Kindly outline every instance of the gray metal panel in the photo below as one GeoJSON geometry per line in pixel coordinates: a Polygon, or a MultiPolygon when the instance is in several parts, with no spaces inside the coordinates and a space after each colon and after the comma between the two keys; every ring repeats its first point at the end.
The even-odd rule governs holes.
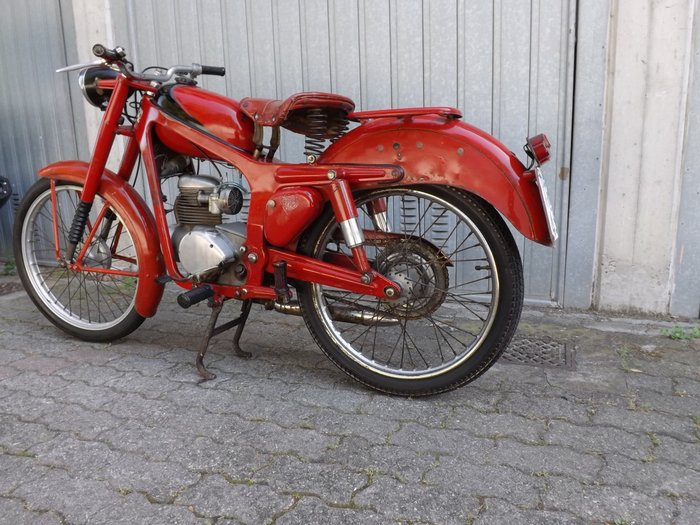
{"type": "MultiPolygon", "coordinates": [[[[545,0],[353,0],[299,0],[295,2],[276,0],[130,0],[110,3],[115,43],[128,43],[128,51],[138,67],[196,62],[227,66],[227,78],[202,78],[203,86],[239,99],[245,96],[283,97],[300,90],[331,90],[352,97],[360,109],[428,105],[455,105],[463,109],[466,119],[494,134],[523,158],[520,149],[526,136],[542,131],[549,133],[556,146],[553,162],[546,166],[545,175],[553,197],[561,230],[567,234],[568,181],[557,178],[562,166],[568,166],[571,120],[572,41],[569,36],[575,16],[575,1],[545,0]]],[[[527,294],[531,300],[561,302],[563,274],[560,270],[566,251],[566,234],[555,251],[519,240],[525,263],[527,294]]],[[[29,155],[15,153],[48,122],[36,122],[8,135],[16,144],[9,154],[19,158],[29,155]]],[[[286,161],[300,161],[303,139],[285,131],[280,156],[286,161]]],[[[16,24],[6,18],[2,39],[8,41],[0,55],[10,54],[16,24]]],[[[63,90],[53,90],[52,110],[65,109],[69,94],[63,80],[63,90]]],[[[59,21],[61,16],[49,16],[56,4],[32,0],[31,5],[45,5],[46,20],[59,21]]],[[[38,167],[47,155],[31,155],[38,167]]],[[[12,12],[22,8],[23,3],[13,3],[12,12]]],[[[56,158],[75,156],[63,153],[56,158]]],[[[73,132],[59,137],[75,137],[73,132]]],[[[64,55],[58,65],[66,62],[64,55]]]]}
{"type": "MultiPolygon", "coordinates": [[[[54,0],[28,0],[21,2],[4,2],[0,21],[0,68],[4,73],[0,78],[0,174],[10,179],[14,190],[20,198],[36,179],[36,170],[50,162],[77,156],[70,92],[67,76],[54,74],[54,70],[67,64],[60,4],[54,0]]],[[[13,215],[12,203],[7,203],[0,211],[0,256],[10,256],[13,215]]]]}
{"type": "Polygon", "coordinates": [[[700,151],[697,147],[700,142],[700,18],[696,13],[693,33],[693,51],[688,111],[687,131],[685,139],[679,221],[676,243],[676,250],[672,275],[675,274],[675,286],[672,292],[670,310],[672,314],[696,318],[700,317],[700,243],[700,151]]]}
{"type": "Polygon", "coordinates": [[[458,94],[457,105],[463,112],[465,120],[484,130],[493,132],[493,119],[494,79],[492,72],[494,63],[494,4],[492,0],[465,0],[458,3],[457,29],[458,45],[458,63],[457,78],[458,94]]]}
{"type": "Polygon", "coordinates": [[[568,37],[575,32],[575,0],[541,0],[532,2],[531,21],[531,56],[528,136],[546,131],[553,143],[552,160],[542,168],[552,202],[561,239],[554,250],[528,241],[523,246],[526,271],[526,294],[531,298],[561,302],[566,251],[569,181],[568,177],[561,178],[561,168],[570,166],[571,129],[572,125],[574,41],[568,37]],[[551,268],[551,272],[541,271],[542,267],[551,268]]]}
{"type": "Polygon", "coordinates": [[[492,116],[492,132],[525,161],[521,148],[525,138],[545,131],[553,144],[552,159],[543,170],[561,237],[554,250],[528,241],[516,234],[524,263],[526,296],[530,301],[545,303],[562,303],[563,266],[566,254],[568,179],[563,180],[558,176],[563,166],[569,168],[573,79],[573,53],[575,42],[570,37],[570,28],[575,22],[575,2],[562,2],[558,0],[537,0],[530,4],[513,0],[494,2],[493,22],[494,32],[492,116]]]}
{"type": "Polygon", "coordinates": [[[609,0],[598,2],[581,2],[578,7],[577,25],[576,90],[575,96],[568,233],[563,304],[568,307],[591,308],[596,259],[596,241],[599,205],[601,160],[603,156],[604,112],[607,49],[608,22],[610,10],[609,0]]]}
{"type": "MultiPolygon", "coordinates": [[[[525,160],[520,149],[526,136],[547,131],[556,146],[553,160],[545,167],[545,176],[553,198],[562,239],[555,251],[518,239],[525,265],[527,297],[538,302],[561,302],[564,277],[563,267],[566,250],[568,180],[559,180],[560,167],[569,165],[572,101],[573,40],[569,38],[575,18],[575,1],[539,0],[524,2],[517,0],[300,0],[293,2],[274,0],[195,1],[175,0],[164,2],[129,0],[135,15],[131,20],[140,65],[198,61],[220,65],[222,57],[228,72],[224,91],[230,96],[283,97],[300,90],[331,90],[353,98],[360,109],[430,105],[455,105],[463,109],[467,120],[493,133],[525,160]]],[[[301,161],[304,141],[300,137],[284,131],[280,156],[284,161],[301,161]]],[[[222,83],[207,79],[204,86],[224,90],[222,83]]],[[[114,27],[129,26],[129,18],[122,15],[114,27]]]]}

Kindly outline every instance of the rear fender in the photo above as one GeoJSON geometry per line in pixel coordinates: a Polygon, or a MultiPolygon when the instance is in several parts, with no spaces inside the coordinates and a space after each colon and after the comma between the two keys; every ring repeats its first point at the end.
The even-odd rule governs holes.
{"type": "MultiPolygon", "coordinates": [[[[135,309],[142,317],[150,317],[155,314],[163,293],[164,285],[157,282],[157,278],[165,273],[165,269],[155,222],[151,213],[146,204],[136,191],[121,178],[111,171],[105,169],[97,192],[111,204],[122,219],[132,235],[139,262],[139,277],[135,300],[135,309]]],[[[62,161],[44,167],[37,174],[41,177],[70,182],[83,185],[89,164],[82,161],[62,161]]]]}
{"type": "Polygon", "coordinates": [[[492,205],[512,223],[515,228],[527,238],[544,245],[551,245],[545,212],[535,180],[534,171],[527,171],[525,167],[503,144],[479,129],[453,118],[435,115],[392,118],[378,118],[362,124],[331,145],[318,159],[323,163],[368,163],[400,165],[406,174],[400,184],[438,184],[460,188],[480,197],[492,205]]]}

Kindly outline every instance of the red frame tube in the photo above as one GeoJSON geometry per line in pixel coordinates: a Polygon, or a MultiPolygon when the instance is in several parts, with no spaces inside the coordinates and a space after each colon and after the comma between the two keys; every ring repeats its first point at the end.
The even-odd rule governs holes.
{"type": "Polygon", "coordinates": [[[94,150],[85,179],[81,199],[85,203],[92,203],[99,187],[102,174],[104,170],[113,145],[120,119],[129,94],[129,80],[121,74],[117,79],[101,124],[98,132],[94,150]]]}
{"type": "Polygon", "coordinates": [[[251,189],[251,198],[248,215],[246,251],[248,272],[246,285],[240,287],[213,286],[215,293],[242,298],[244,289],[246,298],[271,299],[266,287],[262,292],[264,275],[272,271],[270,264],[278,260],[294,260],[290,275],[313,282],[329,284],[333,282],[340,287],[385,298],[385,287],[393,287],[396,293],[399,289],[390,281],[378,278],[377,285],[369,288],[362,283],[367,280],[366,273],[371,270],[363,248],[359,247],[353,250],[357,270],[351,271],[343,267],[340,275],[332,265],[321,263],[313,258],[302,256],[292,251],[269,248],[263,239],[265,207],[271,195],[283,188],[307,185],[317,188],[332,204],[339,221],[358,216],[347,178],[354,181],[374,181],[395,182],[403,176],[403,172],[394,166],[358,165],[328,165],[321,167],[303,164],[281,166],[257,160],[250,155],[235,149],[222,142],[163,113],[149,98],[145,98],[142,107],[143,114],[134,134],[142,152],[158,235],[168,274],[183,288],[190,288],[194,285],[182,275],[175,260],[153,152],[153,131],[156,126],[163,126],[192,142],[213,158],[219,158],[236,167],[245,174],[251,189]],[[275,260],[271,259],[269,254],[275,252],[275,260]]]}
{"type": "Polygon", "coordinates": [[[51,199],[52,207],[52,212],[53,230],[54,240],[55,254],[57,261],[61,261],[62,257],[61,254],[61,250],[59,242],[59,232],[58,225],[59,225],[57,212],[56,181],[52,179],[50,182],[51,199]]]}

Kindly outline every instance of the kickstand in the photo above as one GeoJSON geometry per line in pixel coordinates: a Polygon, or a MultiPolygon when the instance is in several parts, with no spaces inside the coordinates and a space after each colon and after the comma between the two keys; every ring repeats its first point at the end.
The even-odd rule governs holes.
{"type": "Polygon", "coordinates": [[[252,306],[252,300],[244,300],[241,309],[239,320],[233,340],[233,350],[236,356],[243,358],[251,358],[253,353],[242,350],[239,344],[240,339],[252,306]]]}
{"type": "Polygon", "coordinates": [[[207,370],[203,363],[203,359],[208,347],[210,339],[215,335],[216,323],[223,306],[223,303],[217,303],[212,306],[211,316],[204,335],[200,343],[200,345],[196,359],[196,366],[199,374],[205,381],[215,379],[216,375],[207,370]]]}
{"type": "Polygon", "coordinates": [[[239,341],[251,309],[252,304],[252,300],[245,300],[242,305],[239,317],[235,319],[217,327],[216,323],[223,307],[223,302],[217,302],[212,305],[212,312],[204,335],[200,343],[196,359],[196,367],[199,374],[205,381],[215,379],[216,375],[207,370],[203,362],[204,355],[205,355],[211,338],[234,327],[237,327],[233,340],[233,349],[235,354],[240,357],[248,358],[253,355],[249,352],[244,351],[240,348],[239,341]]]}

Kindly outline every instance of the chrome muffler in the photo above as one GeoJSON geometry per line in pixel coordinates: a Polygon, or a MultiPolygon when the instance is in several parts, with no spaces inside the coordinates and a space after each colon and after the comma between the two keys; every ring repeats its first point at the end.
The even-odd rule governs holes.
{"type": "MultiPolygon", "coordinates": [[[[388,326],[397,324],[401,321],[396,317],[387,313],[378,313],[374,311],[356,309],[348,307],[329,306],[329,311],[333,320],[335,321],[359,324],[369,326],[388,326]]],[[[289,315],[301,316],[301,309],[298,301],[294,301],[287,304],[282,304],[278,302],[273,302],[273,308],[278,312],[289,315]]]]}

